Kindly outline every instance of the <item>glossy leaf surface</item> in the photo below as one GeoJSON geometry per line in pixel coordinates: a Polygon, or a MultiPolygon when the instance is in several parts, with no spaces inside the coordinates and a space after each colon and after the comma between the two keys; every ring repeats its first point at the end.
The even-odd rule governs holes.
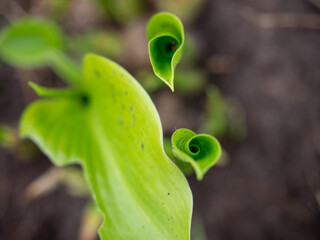
{"type": "MultiPolygon", "coordinates": [[[[21,136],[32,138],[56,165],[61,166],[77,162],[81,164],[95,200],[104,217],[104,222],[99,231],[102,240],[143,240],[147,239],[162,240],[189,240],[192,208],[192,195],[186,179],[180,171],[164,153],[162,141],[162,129],[158,114],[151,100],[145,91],[130,74],[117,64],[111,61],[93,54],[85,56],[84,65],[84,79],[81,85],[84,95],[75,94],[70,97],[66,97],[58,91],[49,92],[38,88],[38,92],[45,96],[49,94],[50,99],[39,100],[31,104],[24,113],[21,122],[21,136]]],[[[69,90],[77,93],[80,90],[69,90]]]]}
{"type": "Polygon", "coordinates": [[[190,130],[181,128],[175,131],[172,136],[173,152],[174,156],[180,160],[190,163],[194,169],[198,180],[202,180],[204,175],[218,160],[221,154],[221,148],[219,142],[213,137],[209,135],[205,134],[197,134],[190,130]]]}
{"type": "Polygon", "coordinates": [[[155,14],[149,21],[146,32],[149,43],[148,45],[149,51],[150,60],[155,74],[170,87],[173,92],[174,90],[174,74],[175,68],[181,57],[183,44],[184,44],[184,33],[183,26],[179,18],[172,14],[164,12],[155,14]]]}

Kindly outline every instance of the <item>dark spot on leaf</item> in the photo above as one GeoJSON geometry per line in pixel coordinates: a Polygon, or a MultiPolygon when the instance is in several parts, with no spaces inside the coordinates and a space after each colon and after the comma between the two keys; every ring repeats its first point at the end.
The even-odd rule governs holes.
{"type": "Polygon", "coordinates": [[[144,145],[145,144],[141,143],[141,149],[144,150],[144,145]]]}
{"type": "Polygon", "coordinates": [[[170,196],[170,193],[168,191],[168,196],[170,196]]]}
{"type": "Polygon", "coordinates": [[[126,89],[124,92],[126,96],[128,95],[128,91],[126,89]]]}
{"type": "Polygon", "coordinates": [[[135,122],[136,120],[134,114],[133,105],[131,104],[130,106],[132,118],[133,123],[133,127],[135,127],[135,122]]]}
{"type": "Polygon", "coordinates": [[[97,70],[96,69],[94,73],[97,78],[99,78],[101,75],[99,71],[97,70]]]}
{"type": "Polygon", "coordinates": [[[121,116],[118,116],[118,122],[121,126],[123,123],[123,121],[121,116]]]}
{"type": "Polygon", "coordinates": [[[82,105],[88,105],[89,103],[89,97],[86,95],[84,94],[80,96],[80,100],[82,105]]]}

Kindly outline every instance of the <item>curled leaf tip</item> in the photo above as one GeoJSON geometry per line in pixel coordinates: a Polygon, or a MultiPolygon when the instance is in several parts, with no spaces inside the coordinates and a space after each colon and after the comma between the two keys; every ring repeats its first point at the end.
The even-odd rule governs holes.
{"type": "Polygon", "coordinates": [[[205,174],[212,166],[216,164],[221,154],[221,148],[219,143],[217,139],[210,135],[204,134],[197,134],[192,131],[188,129],[181,128],[175,131],[171,138],[173,149],[173,153],[175,157],[182,161],[190,163],[194,169],[198,180],[202,180],[205,174]]]}
{"type": "Polygon", "coordinates": [[[174,90],[174,73],[176,65],[180,61],[182,53],[182,48],[184,44],[184,34],[183,25],[179,18],[171,13],[166,12],[162,12],[154,15],[149,21],[147,27],[146,33],[148,40],[149,55],[152,67],[155,74],[157,76],[170,87],[173,92],[174,90]]]}

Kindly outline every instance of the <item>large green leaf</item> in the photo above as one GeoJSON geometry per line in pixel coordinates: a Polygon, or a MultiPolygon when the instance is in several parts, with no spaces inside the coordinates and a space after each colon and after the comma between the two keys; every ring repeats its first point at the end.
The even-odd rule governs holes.
{"type": "Polygon", "coordinates": [[[33,139],[55,164],[61,166],[73,163],[80,163],[83,167],[85,175],[98,206],[104,217],[104,222],[99,231],[101,239],[107,240],[189,240],[192,208],[192,195],[186,179],[180,171],[164,153],[162,141],[162,129],[158,114],[149,96],[131,75],[114,62],[89,53],[85,58],[82,91],[75,89],[76,94],[62,94],[59,90],[47,91],[38,87],[38,92],[51,98],[34,102],[26,109],[21,120],[21,135],[33,139]]]}
{"type": "Polygon", "coordinates": [[[172,136],[172,141],[173,147],[172,151],[174,156],[180,160],[191,164],[195,171],[198,180],[202,180],[205,174],[218,160],[221,154],[221,148],[219,142],[215,138],[210,135],[204,134],[197,134],[190,130],[181,128],[175,131],[175,132],[172,136]]]}
{"type": "Polygon", "coordinates": [[[148,46],[149,50],[149,54],[154,73],[171,88],[172,91],[174,91],[174,72],[175,68],[181,57],[182,49],[184,42],[184,33],[183,26],[179,18],[172,14],[164,12],[154,15],[149,21],[147,26],[146,33],[149,42],[148,46]]]}

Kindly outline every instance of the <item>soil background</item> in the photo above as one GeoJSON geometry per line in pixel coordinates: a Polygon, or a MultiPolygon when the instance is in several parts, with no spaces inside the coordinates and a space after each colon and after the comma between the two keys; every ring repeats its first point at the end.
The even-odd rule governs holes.
{"type": "MultiPolygon", "coordinates": [[[[207,0],[195,21],[186,28],[195,35],[199,45],[199,66],[203,66],[210,78],[209,82],[218,85],[225,96],[234,98],[241,103],[246,114],[247,136],[241,143],[222,139],[222,145],[228,153],[229,161],[226,166],[213,168],[200,183],[193,177],[188,178],[194,197],[194,213],[197,218],[202,220],[208,240],[227,240],[232,239],[251,240],[264,239],[315,240],[320,239],[320,49],[320,4],[315,0],[207,0]],[[207,66],[212,56],[223,56],[227,59],[232,59],[232,71],[222,73],[207,66]],[[291,13],[284,21],[281,13],[291,13]],[[306,20],[303,16],[312,16],[310,20],[306,20]]],[[[45,156],[38,153],[31,163],[19,160],[16,152],[0,148],[0,240],[66,240],[77,239],[82,211],[88,199],[72,197],[62,187],[47,195],[26,204],[21,195],[28,184],[52,166],[45,156]]],[[[0,122],[16,127],[23,109],[35,96],[25,91],[24,79],[34,75],[45,77],[47,86],[58,86],[63,85],[49,69],[33,71],[16,70],[2,62],[0,70],[0,122]]],[[[204,109],[204,93],[191,97],[178,96],[184,107],[179,120],[172,126],[172,118],[168,117],[172,95],[165,90],[152,95],[159,110],[166,135],[172,134],[172,128],[187,127],[197,130],[200,121],[197,117],[204,109]]],[[[35,1],[18,1],[23,10],[28,12],[35,1]]],[[[0,27],[7,22],[2,19],[0,27]]],[[[0,0],[2,4],[7,0],[0,0]]]]}

